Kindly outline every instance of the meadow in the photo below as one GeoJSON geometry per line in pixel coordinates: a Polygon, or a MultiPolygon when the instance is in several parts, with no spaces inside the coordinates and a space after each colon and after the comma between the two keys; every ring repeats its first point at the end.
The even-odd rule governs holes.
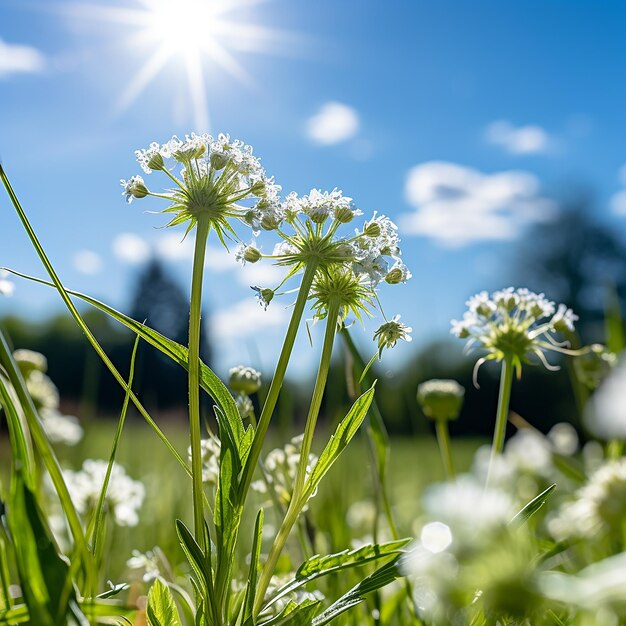
{"type": "Polygon", "coordinates": [[[8,437],[2,441],[2,523],[0,533],[0,624],[66,625],[119,624],[162,626],[321,626],[328,623],[386,625],[617,626],[626,620],[626,463],[622,442],[626,435],[622,322],[617,311],[607,312],[606,344],[582,345],[576,332],[576,312],[524,287],[480,292],[468,300],[463,315],[451,320],[451,333],[475,356],[474,385],[479,386],[483,366],[490,362],[500,373],[496,414],[483,417],[494,429],[489,441],[451,441],[449,425],[460,416],[466,390],[457,380],[426,380],[415,391],[416,403],[433,428],[431,439],[389,439],[377,401],[373,364],[400,342],[410,342],[412,329],[384,309],[386,289],[401,289],[412,275],[402,260],[400,232],[388,217],[375,213],[365,219],[353,200],[337,189],[285,195],[248,145],[227,136],[188,135],[135,152],[143,173],[121,181],[126,201],[160,203],[169,228],[180,227],[194,242],[187,342],[182,345],[90,296],[68,290],[61,282],[3,168],[2,183],[48,278],[32,278],[7,268],[2,285],[19,278],[54,287],[72,319],[125,394],[117,420],[82,422],[61,412],[59,394],[47,371],[46,355],[13,347],[0,332],[0,401],[8,437]],[[206,246],[210,238],[245,264],[272,263],[285,271],[278,285],[252,286],[261,307],[289,306],[289,320],[275,369],[268,381],[246,364],[235,365],[224,382],[199,358],[206,246]],[[545,434],[510,410],[511,388],[531,366],[555,371],[567,362],[584,420],[578,431],[564,418],[545,434]],[[186,426],[156,420],[132,389],[138,343],[146,342],[187,372],[188,418],[186,426]],[[287,434],[271,427],[297,338],[310,314],[323,328],[317,371],[301,432],[287,434]],[[121,372],[109,358],[75,304],[88,303],[134,333],[136,340],[128,367],[121,372]],[[346,346],[349,411],[334,423],[323,422],[322,410],[335,344],[346,346]],[[381,319],[372,341],[373,357],[361,355],[353,339],[364,316],[381,319]],[[248,240],[261,234],[275,239],[270,254],[248,240]],[[509,422],[517,431],[507,441],[509,422]]]}

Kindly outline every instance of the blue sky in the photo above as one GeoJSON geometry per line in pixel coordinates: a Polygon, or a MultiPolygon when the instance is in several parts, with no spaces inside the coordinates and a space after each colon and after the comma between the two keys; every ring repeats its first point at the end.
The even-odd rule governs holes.
{"type": "MultiPolygon", "coordinates": [[[[0,2],[0,157],[42,241],[66,284],[122,308],[127,304],[134,278],[147,254],[158,253],[186,287],[190,264],[188,247],[176,245],[182,233],[158,230],[165,220],[143,212],[162,206],[124,202],[118,180],[140,172],[133,155],[134,149],[192,131],[227,132],[250,143],[285,191],[339,187],[368,215],[375,210],[391,216],[401,227],[404,257],[414,276],[406,286],[380,288],[387,315],[398,313],[413,327],[416,343],[447,331],[450,318],[461,316],[466,298],[476,291],[509,285],[511,250],[530,224],[550,219],[557,207],[553,202],[574,186],[589,186],[596,194],[598,216],[620,232],[626,231],[625,43],[626,3],[615,1],[418,1],[240,0],[206,36],[221,46],[202,58],[203,86],[192,95],[182,56],[185,38],[206,33],[176,16],[157,28],[149,7],[163,5],[157,0],[65,3],[54,0],[0,2]],[[166,39],[173,51],[167,63],[131,102],[141,68],[156,54],[166,39]],[[147,38],[144,23],[125,24],[119,17],[139,12],[154,25],[147,38]]],[[[257,348],[265,367],[271,368],[288,312],[279,301],[265,313],[255,304],[248,285],[272,279],[273,269],[241,268],[212,242],[205,287],[215,334],[225,339],[217,369],[252,359],[257,348]]],[[[0,195],[0,264],[36,275],[44,274],[7,200],[0,195]]],[[[37,319],[61,307],[50,291],[17,281],[13,297],[0,299],[0,313],[15,312],[37,319]]],[[[315,355],[303,338],[296,368],[304,371],[315,355]]],[[[413,351],[415,344],[401,347],[385,360],[392,369],[413,351]]],[[[377,321],[367,325],[362,344],[368,343],[377,321]]]]}

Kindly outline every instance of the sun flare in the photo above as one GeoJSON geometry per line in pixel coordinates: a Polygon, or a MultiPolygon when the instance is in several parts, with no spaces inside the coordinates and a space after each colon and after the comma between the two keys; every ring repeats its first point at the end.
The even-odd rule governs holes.
{"type": "Polygon", "coordinates": [[[211,66],[219,67],[229,75],[248,85],[253,83],[251,76],[234,52],[270,52],[292,38],[289,33],[257,24],[250,18],[248,9],[268,0],[158,0],[135,0],[135,6],[73,5],[69,7],[74,16],[128,27],[130,45],[146,55],[144,61],[131,77],[125,81],[126,86],[119,98],[117,107],[120,112],[131,107],[148,86],[168,67],[173,64],[185,75],[194,123],[198,131],[208,130],[209,118],[205,72],[211,66]]]}

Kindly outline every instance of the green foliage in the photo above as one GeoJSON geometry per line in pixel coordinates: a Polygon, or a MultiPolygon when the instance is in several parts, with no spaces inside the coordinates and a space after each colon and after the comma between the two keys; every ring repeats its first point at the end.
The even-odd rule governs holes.
{"type": "Polygon", "coordinates": [[[148,596],[146,611],[149,626],[183,626],[172,594],[169,588],[161,579],[157,578],[151,587],[148,596]]]}

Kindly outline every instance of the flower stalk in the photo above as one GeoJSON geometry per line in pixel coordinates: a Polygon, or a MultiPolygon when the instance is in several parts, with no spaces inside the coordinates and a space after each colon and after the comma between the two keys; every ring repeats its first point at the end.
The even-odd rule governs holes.
{"type": "Polygon", "coordinates": [[[514,366],[511,358],[503,358],[502,364],[497,413],[489,465],[487,481],[488,486],[493,478],[492,474],[497,457],[501,454],[503,450],[509,411],[510,398],[513,378],[514,366]]]}
{"type": "Polygon", "coordinates": [[[199,380],[200,374],[200,344],[201,322],[202,290],[203,273],[206,245],[210,228],[209,214],[202,213],[198,216],[192,274],[189,326],[189,358],[188,381],[190,433],[190,439],[192,470],[192,492],[195,538],[201,548],[206,550],[204,526],[201,435],[200,392],[199,380]]]}
{"type": "Polygon", "coordinates": [[[455,471],[451,451],[448,424],[448,420],[436,419],[435,424],[436,432],[438,444],[440,451],[445,472],[447,479],[452,480],[454,479],[456,474],[455,471]]]}
{"type": "Polygon", "coordinates": [[[316,425],[329,371],[334,341],[338,327],[337,322],[341,304],[340,298],[332,297],[328,304],[325,333],[318,371],[306,422],[300,455],[300,460],[293,491],[287,512],[266,561],[257,587],[253,613],[256,615],[260,612],[264,598],[276,565],[292,529],[296,522],[307,500],[304,488],[305,484],[309,456],[311,449],[316,425]]]}

